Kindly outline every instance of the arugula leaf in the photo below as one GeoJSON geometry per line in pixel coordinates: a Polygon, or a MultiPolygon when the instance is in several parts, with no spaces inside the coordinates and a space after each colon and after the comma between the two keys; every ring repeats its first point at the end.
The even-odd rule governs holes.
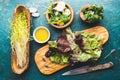
{"type": "Polygon", "coordinates": [[[52,15],[53,13],[53,11],[52,11],[54,7],[53,1],[51,0],[50,1],[50,7],[47,9],[46,14],[48,14],[52,15]]]}
{"type": "Polygon", "coordinates": [[[65,23],[66,23],[70,20],[70,16],[68,16],[64,14],[62,15],[60,15],[60,19],[65,23]]]}
{"type": "Polygon", "coordinates": [[[103,11],[104,11],[102,6],[95,5],[91,5],[90,8],[85,9],[85,8],[82,9],[83,15],[84,13],[85,20],[90,22],[91,23],[95,22],[96,21],[102,20],[103,18],[103,11]]]}

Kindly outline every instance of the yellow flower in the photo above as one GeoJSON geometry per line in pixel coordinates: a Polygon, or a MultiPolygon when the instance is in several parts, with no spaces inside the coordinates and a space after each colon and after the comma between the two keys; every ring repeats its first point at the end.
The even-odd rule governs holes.
{"type": "Polygon", "coordinates": [[[60,20],[58,20],[57,23],[59,25],[64,25],[64,22],[60,20]]]}

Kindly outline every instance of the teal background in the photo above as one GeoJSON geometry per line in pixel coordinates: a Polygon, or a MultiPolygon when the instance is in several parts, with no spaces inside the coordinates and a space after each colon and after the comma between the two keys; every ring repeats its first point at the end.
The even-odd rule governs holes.
{"type": "Polygon", "coordinates": [[[100,25],[105,27],[109,32],[110,37],[109,38],[108,42],[104,45],[104,50],[103,50],[101,58],[99,59],[97,63],[93,64],[94,65],[105,63],[111,61],[113,62],[115,66],[111,69],[89,73],[81,75],[69,76],[61,76],[61,74],[65,72],[79,66],[70,67],[70,66],[59,71],[54,74],[47,76],[40,73],[34,61],[34,57],[36,50],[46,44],[39,44],[34,41],[35,40],[30,41],[30,63],[29,67],[23,74],[19,75],[14,74],[11,69],[11,49],[9,37],[10,37],[10,29],[8,19],[12,20],[13,16],[13,13],[15,8],[18,4],[22,4],[27,6],[28,7],[34,7],[38,8],[38,12],[40,13],[40,17],[38,18],[32,18],[31,37],[33,32],[33,31],[36,27],[41,26],[45,26],[49,29],[51,33],[51,37],[50,40],[55,40],[60,35],[62,30],[59,30],[52,27],[47,24],[46,18],[44,13],[49,4],[49,0],[0,0],[0,80],[120,80],[120,0],[62,0],[68,2],[73,8],[75,16],[72,25],[69,27],[71,27],[73,31],[86,29],[95,26],[100,25]],[[95,4],[102,5],[104,8],[104,19],[99,22],[100,23],[91,24],[87,24],[81,21],[80,17],[79,16],[79,11],[82,6],[86,4],[95,4]],[[108,57],[107,59],[103,59],[112,49],[116,49],[116,52],[108,57]]]}

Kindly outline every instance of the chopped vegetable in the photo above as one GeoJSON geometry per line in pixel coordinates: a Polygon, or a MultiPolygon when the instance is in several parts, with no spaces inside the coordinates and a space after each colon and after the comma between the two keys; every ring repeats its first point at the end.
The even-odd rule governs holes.
{"type": "Polygon", "coordinates": [[[103,18],[103,7],[101,6],[96,5],[92,5],[88,8],[83,8],[82,11],[84,15],[85,21],[90,21],[88,22],[92,23],[96,21],[102,20],[103,18]]]}
{"type": "Polygon", "coordinates": [[[28,47],[26,47],[29,40],[29,36],[30,36],[28,27],[27,20],[25,12],[23,12],[19,13],[19,14],[13,23],[12,22],[11,28],[12,32],[11,30],[11,39],[10,37],[11,41],[12,50],[14,50],[15,55],[16,53],[17,60],[17,64],[19,67],[23,67],[26,63],[27,53],[26,55],[27,50],[26,52],[27,48],[28,47]]]}
{"type": "Polygon", "coordinates": [[[51,1],[51,4],[49,8],[46,12],[46,13],[50,15],[50,21],[47,23],[51,24],[60,25],[60,26],[66,24],[69,20],[70,22],[70,17],[71,19],[70,14],[71,14],[69,9],[66,7],[64,2],[60,1],[59,1],[57,5],[54,5],[53,1],[51,1]]]}

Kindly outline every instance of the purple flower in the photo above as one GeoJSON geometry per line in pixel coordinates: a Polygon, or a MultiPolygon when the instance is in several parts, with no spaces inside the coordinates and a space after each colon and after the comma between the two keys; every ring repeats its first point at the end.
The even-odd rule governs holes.
{"type": "Polygon", "coordinates": [[[53,8],[52,10],[53,14],[55,11],[53,8]]]}

